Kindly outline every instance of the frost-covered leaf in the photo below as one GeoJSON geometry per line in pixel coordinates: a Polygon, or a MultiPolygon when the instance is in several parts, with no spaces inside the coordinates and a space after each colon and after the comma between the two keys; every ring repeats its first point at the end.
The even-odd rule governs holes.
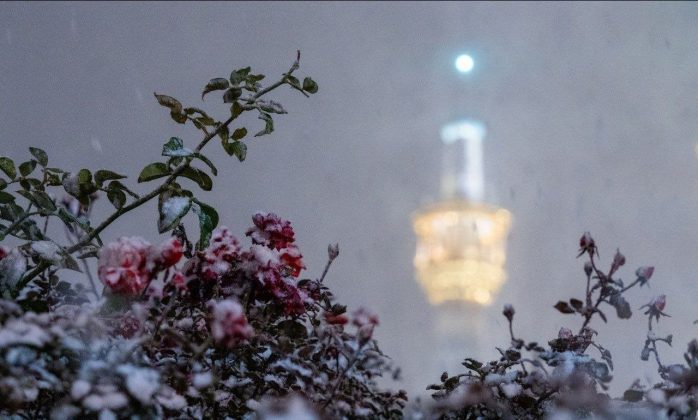
{"type": "Polygon", "coordinates": [[[263,101],[259,100],[258,103],[261,110],[266,112],[273,113],[282,114],[286,114],[287,112],[280,103],[273,101],[263,101]]]}
{"type": "Polygon", "coordinates": [[[50,241],[36,241],[31,244],[31,249],[43,259],[52,262],[60,262],[63,258],[61,254],[61,247],[54,243],[50,241]]]}
{"type": "Polygon", "coordinates": [[[234,85],[236,85],[244,81],[247,77],[251,69],[250,67],[246,67],[244,68],[232,71],[230,77],[230,83],[234,85]]]}
{"type": "Polygon", "coordinates": [[[176,137],[171,137],[168,142],[164,144],[162,152],[162,156],[177,157],[187,157],[192,155],[193,151],[189,149],[184,147],[184,142],[180,139],[176,137]]]}
{"type": "Polygon", "coordinates": [[[163,233],[174,228],[187,213],[191,207],[192,203],[191,199],[188,197],[174,196],[162,200],[159,207],[159,214],[158,229],[160,233],[163,233]]]}
{"type": "Polygon", "coordinates": [[[273,132],[274,128],[273,119],[270,114],[263,112],[259,114],[258,118],[263,120],[264,122],[265,120],[265,125],[264,129],[255,134],[255,137],[257,137],[269,134],[273,132]]]}

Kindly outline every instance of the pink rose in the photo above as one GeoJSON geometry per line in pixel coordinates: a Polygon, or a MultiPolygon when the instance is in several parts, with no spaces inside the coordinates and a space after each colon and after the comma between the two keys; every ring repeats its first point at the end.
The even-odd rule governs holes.
{"type": "Polygon", "coordinates": [[[141,293],[152,278],[151,267],[148,260],[151,245],[143,239],[138,237],[123,237],[114,242],[110,243],[103,247],[100,253],[98,275],[103,284],[115,293],[136,294],[141,293]]]}
{"type": "Polygon", "coordinates": [[[252,328],[248,323],[241,305],[236,300],[228,299],[218,302],[210,301],[209,306],[212,316],[210,325],[213,338],[218,343],[230,348],[236,347],[239,343],[247,341],[252,337],[254,332],[252,328]]]}

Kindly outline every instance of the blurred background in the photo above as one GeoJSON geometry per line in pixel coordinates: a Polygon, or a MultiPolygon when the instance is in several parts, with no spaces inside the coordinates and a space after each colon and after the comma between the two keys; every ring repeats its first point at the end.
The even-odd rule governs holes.
{"type": "MultiPolygon", "coordinates": [[[[298,48],[302,51],[300,75],[311,75],[320,85],[318,94],[308,99],[287,89],[272,94],[290,113],[276,119],[275,134],[248,141],[248,158],[242,165],[213,143],[210,154],[220,170],[212,192],[200,196],[218,208],[223,222],[242,237],[254,211],[272,211],[292,221],[311,276],[318,276],[325,264],[328,244],[339,241],[341,252],[327,280],[343,303],[371,308],[380,315],[379,343],[403,370],[401,387],[418,396],[442,374],[435,365],[435,310],[415,279],[413,263],[416,241],[411,216],[418,208],[439,199],[442,157],[441,126],[464,117],[479,120],[488,127],[484,143],[485,200],[510,211],[513,219],[507,247],[507,282],[482,315],[481,357],[497,358],[494,346],[508,346],[509,337],[501,308],[507,302],[516,307],[515,332],[526,339],[547,342],[563,325],[578,330],[581,320],[552,309],[557,300],[583,296],[585,284],[582,260],[575,259],[581,233],[591,231],[606,268],[618,246],[628,259],[620,278],[632,281],[636,267],[652,264],[657,268],[648,288],[629,292],[634,318],[620,321],[608,307],[609,325],[596,324],[600,342],[613,353],[615,366],[612,394],[619,395],[635,380],[657,380],[655,363],[639,361],[647,323],[638,308],[656,294],[666,293],[668,317],[659,322],[658,333],[674,333],[674,347],[661,352],[664,362],[679,362],[686,343],[696,336],[698,285],[698,164],[695,151],[698,133],[698,6],[694,3],[303,3],[0,3],[0,152],[17,160],[28,157],[28,145],[46,149],[52,165],[69,169],[106,167],[131,175],[131,186],[143,166],[158,159],[163,142],[175,135],[191,145],[199,138],[193,129],[174,124],[152,96],[153,90],[224,116],[227,109],[214,93],[202,104],[199,92],[211,77],[226,77],[232,69],[250,65],[273,81],[290,67],[298,48]],[[475,65],[465,74],[453,65],[460,54],[469,54],[475,65]]],[[[137,210],[127,223],[117,224],[102,236],[106,239],[138,234],[157,242],[155,205],[137,210]]],[[[94,213],[99,221],[110,205],[103,199],[94,213]]],[[[254,133],[260,121],[249,119],[248,129],[254,133]]],[[[464,370],[456,361],[448,373],[464,370]]]]}

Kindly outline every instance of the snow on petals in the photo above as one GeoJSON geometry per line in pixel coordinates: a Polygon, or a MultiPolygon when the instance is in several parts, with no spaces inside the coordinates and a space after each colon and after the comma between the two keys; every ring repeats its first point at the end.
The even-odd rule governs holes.
{"type": "Polygon", "coordinates": [[[103,284],[115,293],[132,294],[140,294],[156,275],[160,271],[175,265],[183,257],[183,246],[179,239],[173,237],[166,240],[158,246],[154,246],[142,238],[138,237],[123,237],[102,247],[99,262],[98,275],[103,284]]]}
{"type": "Polygon", "coordinates": [[[99,278],[113,293],[138,294],[144,289],[151,279],[151,267],[149,267],[150,243],[139,237],[123,237],[114,242],[110,243],[103,247],[100,253],[98,273],[99,278]]]}
{"type": "Polygon", "coordinates": [[[176,264],[183,257],[183,246],[180,240],[175,237],[171,237],[163,242],[160,246],[154,249],[154,261],[160,265],[160,268],[168,268],[176,264]]]}
{"type": "Polygon", "coordinates": [[[295,234],[289,221],[279,218],[275,213],[257,213],[252,217],[254,226],[247,231],[246,235],[251,237],[253,243],[264,245],[278,250],[286,247],[290,244],[294,243],[294,238],[295,234]]]}
{"type": "Polygon", "coordinates": [[[214,280],[229,271],[232,267],[233,263],[239,259],[240,249],[238,241],[232,234],[227,227],[222,226],[215,229],[212,233],[209,246],[205,249],[201,258],[201,273],[202,277],[208,280],[214,280]]]}
{"type": "Polygon", "coordinates": [[[212,335],[216,342],[230,348],[236,347],[239,343],[249,340],[253,336],[254,332],[252,328],[248,323],[242,307],[237,301],[231,299],[227,299],[218,302],[212,301],[208,304],[212,315],[210,326],[212,335]]]}

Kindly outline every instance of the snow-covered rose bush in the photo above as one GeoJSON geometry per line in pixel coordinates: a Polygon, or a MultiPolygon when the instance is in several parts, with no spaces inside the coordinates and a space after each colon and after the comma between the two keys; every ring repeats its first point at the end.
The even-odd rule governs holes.
{"type": "Polygon", "coordinates": [[[214,78],[204,87],[203,96],[221,90],[227,116],[219,121],[200,108],[186,106],[171,96],[154,94],[159,104],[167,108],[172,119],[179,124],[191,124],[202,133],[199,142],[188,148],[183,140],[172,136],[163,146],[163,159],[145,166],[138,177],[138,183],[159,182],[150,192],[138,193],[124,183],[125,176],[111,170],[65,170],[49,166],[47,152],[30,147],[31,158],[17,165],[9,156],[0,159],[0,417],[31,418],[263,418],[287,410],[287,414],[321,418],[400,418],[406,399],[405,393],[379,389],[375,379],[394,370],[372,337],[378,318],[363,309],[349,316],[346,307],[337,303],[325,282],[328,269],[339,253],[338,245],[328,247],[328,263],[319,277],[304,275],[305,265],[291,223],[272,213],[255,213],[249,230],[238,234],[219,224],[219,215],[214,207],[199,200],[192,186],[211,191],[217,168],[204,152],[216,141],[228,155],[245,160],[247,128],[238,124],[238,117],[244,112],[256,112],[264,127],[255,136],[269,135],[274,129],[273,116],[287,113],[279,103],[264,98],[278,87],[288,86],[306,96],[318,91],[312,78],[296,79],[300,55],[278,81],[262,86],[263,75],[251,73],[250,67],[234,70],[228,78],[214,78]],[[128,223],[121,224],[122,236],[105,244],[100,235],[118,219],[127,220],[130,211],[152,201],[158,203],[157,229],[166,236],[152,243],[130,232],[128,223]],[[90,219],[95,205],[112,206],[111,214],[98,224],[90,219]],[[185,217],[192,215],[198,227],[198,238],[191,238],[184,227],[185,217]],[[66,276],[66,269],[82,273],[76,277],[66,276]]]}
{"type": "Polygon", "coordinates": [[[579,257],[585,255],[588,259],[584,266],[586,289],[582,299],[572,298],[567,301],[559,301],[554,306],[560,313],[580,316],[581,325],[577,331],[564,326],[546,345],[526,341],[514,335],[513,323],[515,312],[511,305],[505,305],[502,313],[509,323],[510,342],[507,348],[497,348],[500,357],[486,363],[467,357],[463,363],[468,371],[453,376],[443,373],[438,384],[429,385],[434,402],[420,411],[426,416],[447,419],[506,418],[620,418],[624,419],[695,418],[698,410],[698,340],[691,341],[684,356],[685,364],[667,365],[661,362],[659,347],[672,344],[673,336],[656,333],[653,325],[666,315],[667,297],[660,294],[641,307],[648,319],[648,329],[644,337],[638,334],[638,344],[645,340],[638,357],[643,361],[654,360],[662,381],[653,385],[642,385],[638,379],[619,399],[604,393],[612,377],[613,359],[610,351],[598,342],[597,333],[591,326],[592,319],[598,318],[607,323],[606,310],[615,310],[618,319],[626,319],[632,316],[631,306],[626,299],[627,292],[636,286],[646,285],[653,276],[654,267],[639,267],[635,273],[635,280],[625,284],[617,274],[626,261],[624,256],[617,250],[608,271],[601,270],[597,245],[588,231],[580,239],[579,257]]]}

